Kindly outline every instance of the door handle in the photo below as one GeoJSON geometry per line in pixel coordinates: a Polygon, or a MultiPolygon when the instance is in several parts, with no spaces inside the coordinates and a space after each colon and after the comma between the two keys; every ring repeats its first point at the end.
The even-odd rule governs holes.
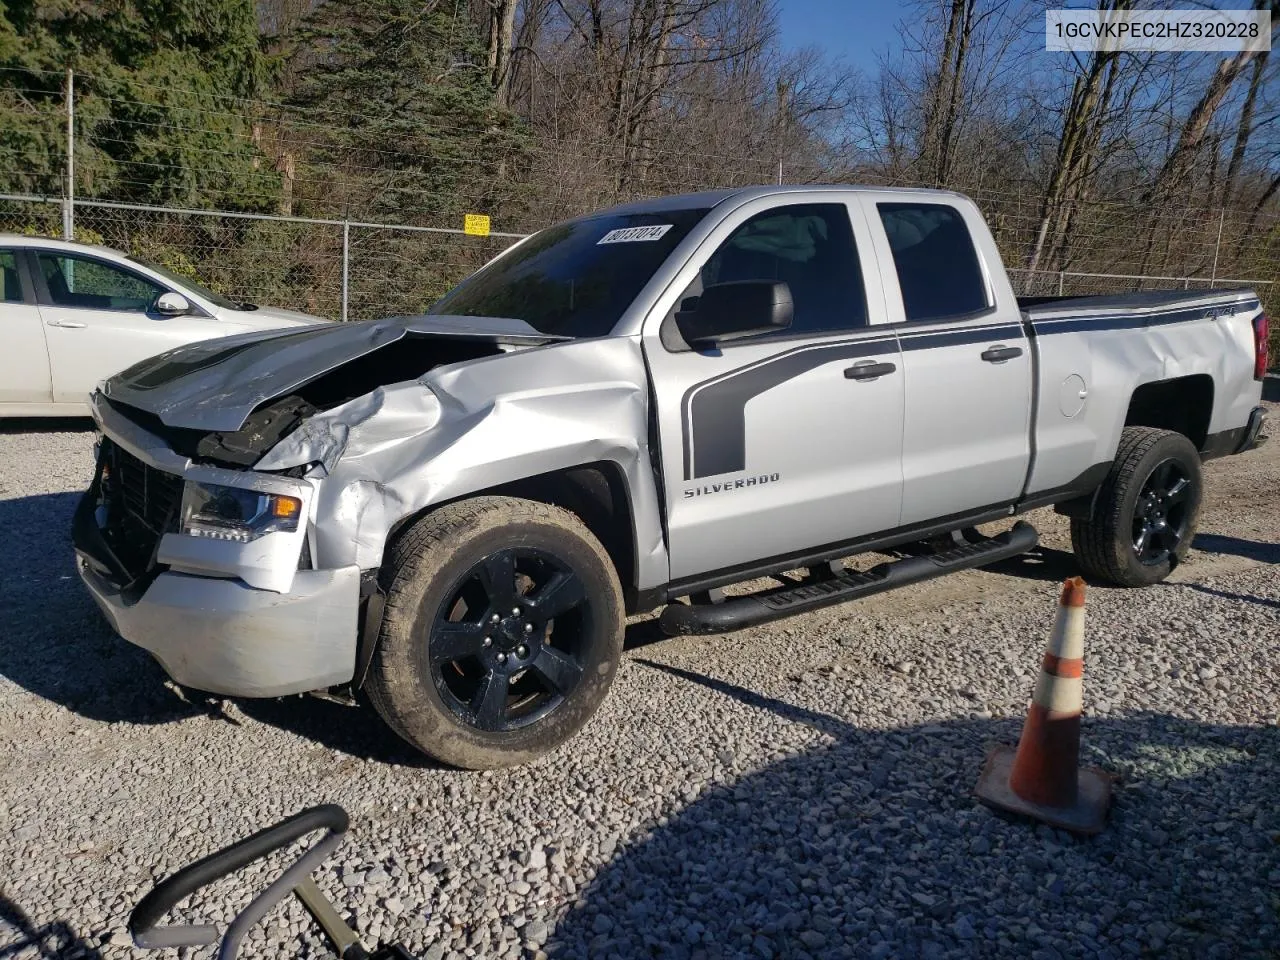
{"type": "Polygon", "coordinates": [[[986,362],[993,363],[1001,363],[1014,358],[1021,356],[1023,352],[1022,348],[1018,347],[1009,347],[1002,344],[999,344],[984,351],[981,355],[981,359],[986,362]]]}
{"type": "Polygon", "coordinates": [[[85,323],[67,320],[50,320],[45,322],[49,326],[54,327],[74,329],[82,329],[88,327],[85,323]]]}
{"type": "Polygon", "coordinates": [[[873,380],[896,371],[896,364],[889,362],[862,361],[844,370],[844,378],[862,381],[873,380]]]}

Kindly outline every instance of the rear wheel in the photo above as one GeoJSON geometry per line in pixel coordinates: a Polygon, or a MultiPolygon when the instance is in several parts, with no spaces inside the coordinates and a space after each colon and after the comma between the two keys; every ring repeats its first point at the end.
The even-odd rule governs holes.
{"type": "Polygon", "coordinates": [[[1086,573],[1122,586],[1145,586],[1164,580],[1185,556],[1195,532],[1202,492],[1200,457],[1192,442],[1179,433],[1144,427],[1126,427],[1111,470],[1096,498],[1090,517],[1072,520],[1071,531],[1074,553],[1086,573]]]}
{"type": "Polygon", "coordinates": [[[621,655],[624,613],[620,587],[605,549],[575,515],[559,508],[514,498],[485,497],[449,505],[422,518],[395,543],[389,558],[390,585],[382,630],[366,686],[373,704],[391,727],[417,748],[452,765],[471,768],[501,767],[528,761],[567,740],[591,717],[606,695],[621,655]]]}

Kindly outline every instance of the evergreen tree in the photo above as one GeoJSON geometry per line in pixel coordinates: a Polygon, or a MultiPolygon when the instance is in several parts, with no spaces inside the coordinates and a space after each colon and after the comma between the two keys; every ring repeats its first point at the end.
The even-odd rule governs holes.
{"type": "Polygon", "coordinates": [[[268,81],[268,61],[259,49],[253,0],[0,0],[0,159],[0,188],[55,193],[65,157],[64,80],[66,67],[75,69],[77,194],[125,200],[248,209],[271,209],[279,190],[279,179],[254,143],[252,110],[237,98],[258,97],[268,81]]]}
{"type": "Polygon", "coordinates": [[[323,196],[312,187],[312,197],[333,212],[366,218],[437,225],[461,220],[463,211],[486,211],[508,196],[507,174],[519,161],[525,145],[524,132],[511,114],[497,106],[489,76],[484,41],[468,15],[466,0],[332,0],[320,6],[291,39],[290,75],[294,78],[290,102],[308,122],[295,136],[310,145],[302,162],[311,168],[302,183],[323,183],[323,196]]]}

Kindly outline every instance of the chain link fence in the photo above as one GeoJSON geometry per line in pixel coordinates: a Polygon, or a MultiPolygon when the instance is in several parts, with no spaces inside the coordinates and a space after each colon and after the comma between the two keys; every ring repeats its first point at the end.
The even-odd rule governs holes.
{"type": "MultiPolygon", "coordinates": [[[[356,320],[422,312],[450,288],[523,235],[497,232],[484,237],[469,235],[460,229],[146,206],[95,200],[75,200],[74,209],[75,236],[80,242],[101,243],[155,262],[236,299],[299,310],[331,318],[356,320]]],[[[1202,289],[1238,286],[1254,287],[1273,315],[1280,311],[1275,282],[1270,279],[1029,270],[1009,268],[1017,293],[1064,296],[1115,293],[1163,288],[1202,289]]],[[[63,232],[64,201],[59,198],[0,194],[0,231],[57,236],[63,232]]]]}
{"type": "Polygon", "coordinates": [[[1021,295],[1036,296],[1082,296],[1125,293],[1161,289],[1205,290],[1238,287],[1252,287],[1265,302],[1273,296],[1274,281],[1256,279],[1171,276],[1058,271],[1030,271],[1011,267],[1007,271],[1016,292],[1021,295]]]}
{"type": "MultiPolygon", "coordinates": [[[[335,319],[362,319],[421,312],[457,282],[517,240],[521,234],[467,235],[463,230],[220,211],[191,210],[78,199],[74,203],[75,240],[103,244],[162,265],[233,298],[303,311],[335,319]]],[[[63,234],[63,201],[58,198],[0,194],[0,231],[57,237],[63,234]]]]}

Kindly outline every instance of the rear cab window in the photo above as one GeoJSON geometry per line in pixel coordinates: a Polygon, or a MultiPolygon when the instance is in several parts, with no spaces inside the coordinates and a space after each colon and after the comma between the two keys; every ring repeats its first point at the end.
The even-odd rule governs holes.
{"type": "Polygon", "coordinates": [[[962,320],[984,313],[992,307],[982,267],[969,230],[960,211],[947,204],[908,202],[877,202],[876,208],[891,249],[907,322],[962,320]]]}

